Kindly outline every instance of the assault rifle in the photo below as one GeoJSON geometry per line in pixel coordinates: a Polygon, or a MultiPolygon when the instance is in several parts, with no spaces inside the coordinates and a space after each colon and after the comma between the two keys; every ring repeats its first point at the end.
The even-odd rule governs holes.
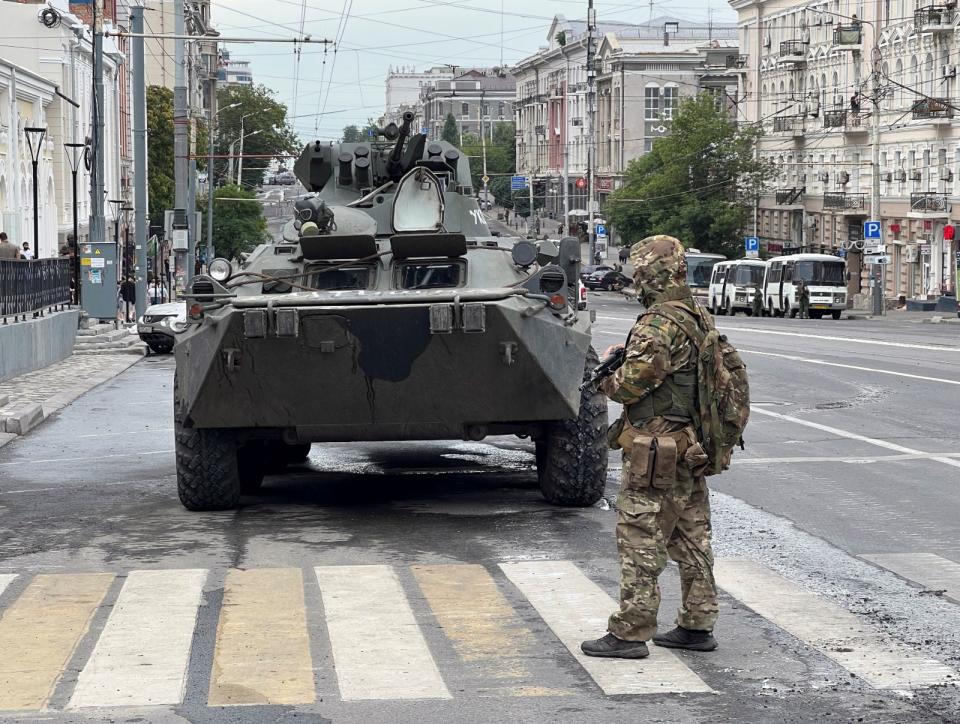
{"type": "Polygon", "coordinates": [[[588,378],[579,388],[581,392],[586,389],[595,385],[612,374],[623,365],[626,355],[626,351],[624,347],[618,347],[611,355],[606,358],[593,370],[588,378]]]}

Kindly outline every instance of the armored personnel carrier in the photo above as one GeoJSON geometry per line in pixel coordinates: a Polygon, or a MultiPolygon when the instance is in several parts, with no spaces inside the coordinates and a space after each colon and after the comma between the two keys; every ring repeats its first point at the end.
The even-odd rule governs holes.
{"type": "Polygon", "coordinates": [[[312,443],[459,439],[477,441],[493,435],[514,435],[534,441],[540,487],[547,500],[560,505],[591,505],[602,495],[606,472],[607,402],[591,386],[580,392],[581,383],[598,362],[591,344],[591,313],[578,310],[579,244],[573,237],[556,242],[509,239],[491,234],[473,193],[468,159],[450,145],[410,133],[411,115],[399,127],[392,123],[367,143],[309,143],[293,170],[309,193],[295,202],[296,217],[286,224],[281,241],[260,245],[240,263],[218,258],[209,265],[209,274],[195,277],[187,295],[187,326],[176,343],[175,412],[177,482],[180,500],[190,510],[230,509],[261,485],[264,474],[306,459],[312,443]]]}

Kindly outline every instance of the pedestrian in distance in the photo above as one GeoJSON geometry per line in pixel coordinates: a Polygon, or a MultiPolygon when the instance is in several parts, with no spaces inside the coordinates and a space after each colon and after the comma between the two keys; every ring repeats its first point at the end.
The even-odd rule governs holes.
{"type": "Polygon", "coordinates": [[[30,249],[29,242],[24,242],[21,249],[20,254],[20,258],[26,260],[30,260],[34,259],[33,253],[30,249]]]}
{"type": "Polygon", "coordinates": [[[629,247],[623,246],[618,253],[618,257],[621,264],[625,264],[628,260],[630,255],[629,247]]]}
{"type": "Polygon", "coordinates": [[[4,232],[0,232],[0,259],[11,259],[15,260],[20,258],[20,252],[16,245],[10,242],[6,233],[4,232]]]}
{"type": "Polygon", "coordinates": [[[136,298],[136,289],[135,284],[132,278],[127,276],[120,286],[120,298],[122,299],[124,307],[124,318],[127,323],[132,322],[130,312],[131,304],[135,304],[136,298]]]}
{"type": "Polygon", "coordinates": [[[763,314],[763,309],[762,290],[759,286],[755,287],[752,305],[752,316],[757,317],[761,317],[763,314]]]}
{"type": "Polygon", "coordinates": [[[798,291],[799,315],[800,319],[810,319],[809,306],[810,300],[808,287],[805,281],[801,280],[797,283],[798,291]]]}
{"type": "MultiPolygon", "coordinates": [[[[623,405],[623,414],[607,434],[613,449],[623,449],[621,491],[617,501],[616,539],[620,562],[620,608],[609,617],[606,636],[581,643],[582,652],[590,656],[637,659],[648,656],[647,640],[664,647],[710,652],[718,646],[712,632],[718,615],[717,594],[713,571],[709,495],[705,476],[725,470],[749,413],[749,394],[745,370],[735,350],[716,331],[709,313],[695,301],[686,280],[686,264],[683,245],[673,237],[658,234],[635,244],[630,253],[638,299],[646,308],[627,337],[623,364],[600,384],[601,392],[623,405]],[[659,576],[665,568],[668,556],[678,564],[683,597],[673,630],[657,635],[657,617],[660,600],[659,576]],[[737,425],[725,426],[730,414],[737,416],[737,425]],[[728,368],[724,360],[737,361],[728,368]]],[[[620,348],[607,349],[608,357],[620,348]]]]}

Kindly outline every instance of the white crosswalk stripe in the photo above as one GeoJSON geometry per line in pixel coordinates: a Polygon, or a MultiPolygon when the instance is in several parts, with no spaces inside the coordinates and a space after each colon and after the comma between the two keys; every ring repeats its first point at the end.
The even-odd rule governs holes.
{"type": "Polygon", "coordinates": [[[129,574],[91,656],[81,672],[68,708],[103,706],[139,706],[180,703],[183,697],[194,629],[206,574],[205,570],[139,570],[129,574]]]}
{"type": "Polygon", "coordinates": [[[869,554],[861,557],[893,572],[902,577],[932,590],[944,591],[945,595],[955,601],[960,603],[960,564],[933,554],[920,552],[922,553],[869,554]]]}
{"type": "MultiPolygon", "coordinates": [[[[479,695],[541,697],[572,695],[584,679],[537,665],[553,634],[605,695],[717,693],[696,673],[703,660],[652,646],[648,660],[622,660],[585,657],[579,649],[580,641],[602,635],[616,602],[572,561],[500,563],[506,582],[491,575],[491,567],[478,564],[412,566],[410,600],[394,565],[317,566],[313,571],[320,589],[326,632],[310,629],[302,568],[229,570],[224,586],[214,651],[197,683],[209,681],[208,706],[307,705],[316,700],[316,667],[334,672],[344,702],[450,698],[479,695]],[[318,637],[328,636],[331,655],[324,660],[310,656],[318,637]],[[538,627],[523,604],[516,606],[517,590],[540,617],[538,627]],[[441,635],[453,651],[445,657],[433,649],[441,635]],[[438,626],[428,641],[421,622],[429,620],[438,626]]],[[[81,668],[67,708],[175,706],[185,701],[199,654],[191,650],[208,571],[190,570],[140,570],[129,573],[101,630],[92,629],[93,649],[81,668]]],[[[836,604],[753,561],[720,558],[715,569],[718,584],[736,600],[873,687],[908,691],[958,680],[955,669],[908,648],[836,604]]],[[[40,574],[0,614],[0,639],[6,649],[23,650],[30,666],[0,657],[0,709],[45,710],[88,626],[109,603],[112,574],[40,574]]],[[[922,585],[960,595],[960,565],[929,553],[863,556],[922,585]]],[[[0,574],[0,594],[9,587],[18,574],[0,574]]]]}
{"type": "Polygon", "coordinates": [[[450,694],[423,637],[395,572],[387,565],[362,565],[358,566],[322,566],[315,569],[323,601],[341,696],[345,700],[450,698],[450,694]]]}
{"type": "Polygon", "coordinates": [[[715,574],[718,585],[760,615],[879,689],[916,689],[956,681],[958,676],[956,671],[934,659],[923,657],[861,622],[858,617],[835,604],[783,578],[760,564],[751,561],[734,559],[718,559],[715,566],[715,574]]]}
{"type": "Polygon", "coordinates": [[[651,647],[650,657],[642,660],[607,659],[588,657],[579,648],[582,640],[599,637],[605,633],[608,617],[618,606],[613,600],[570,561],[538,561],[499,564],[508,579],[517,586],[547,624],[603,691],[608,695],[695,692],[709,693],[713,690],[671,652],[660,647],[651,647]]]}

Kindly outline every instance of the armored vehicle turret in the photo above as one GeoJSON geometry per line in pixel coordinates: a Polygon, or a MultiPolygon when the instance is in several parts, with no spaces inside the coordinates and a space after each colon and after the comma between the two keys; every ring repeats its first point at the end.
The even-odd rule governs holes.
{"type": "Polygon", "coordinates": [[[583,378],[598,362],[591,345],[591,313],[578,310],[579,244],[575,238],[538,242],[492,235],[473,193],[468,159],[452,146],[410,133],[410,114],[399,128],[391,123],[367,143],[309,143],[293,168],[308,193],[299,199],[279,241],[262,244],[241,261],[216,259],[189,286],[187,325],[176,341],[175,422],[178,494],[184,506],[193,510],[229,509],[260,486],[264,475],[306,458],[312,443],[459,439],[478,441],[492,435],[515,435],[534,440],[540,488],[549,501],[563,505],[591,505],[603,492],[607,464],[605,399],[591,388],[579,391],[583,378]]]}

